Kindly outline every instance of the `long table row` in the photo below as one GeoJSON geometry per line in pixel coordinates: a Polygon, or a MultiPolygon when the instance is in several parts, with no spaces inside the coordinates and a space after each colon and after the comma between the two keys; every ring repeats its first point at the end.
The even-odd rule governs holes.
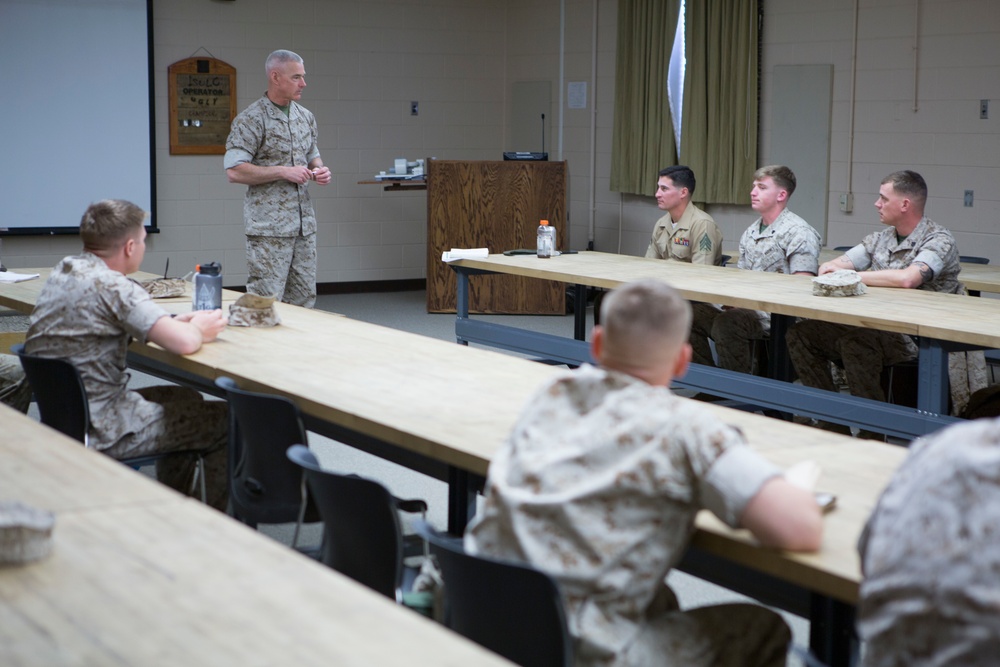
{"type": "Polygon", "coordinates": [[[931,432],[956,421],[948,415],[948,351],[1000,347],[1000,309],[993,300],[907,289],[869,288],[865,296],[848,298],[824,298],[811,295],[811,277],[743,271],[596,252],[583,252],[543,261],[531,256],[491,255],[484,259],[464,259],[452,265],[458,273],[458,314],[455,333],[460,343],[477,342],[575,364],[590,360],[589,348],[584,341],[586,305],[582,298],[588,287],[612,288],[643,277],[667,281],[690,300],[772,312],[771,356],[779,370],[777,378],[764,378],[695,365],[679,385],[772,408],[910,438],[931,432]],[[796,318],[805,318],[920,336],[918,405],[915,409],[808,388],[786,382],[789,367],[783,334],[796,318]],[[553,336],[470,318],[470,279],[489,273],[513,274],[577,285],[576,325],[573,338],[553,336]]]}
{"type": "MultiPolygon", "coordinates": [[[[460,533],[475,507],[474,491],[485,475],[490,461],[529,395],[558,369],[482,349],[470,348],[320,312],[279,304],[282,325],[270,329],[229,327],[218,340],[191,356],[177,357],[154,346],[132,345],[129,364],[208,389],[219,375],[233,376],[242,387],[290,396],[308,417],[310,428],[449,482],[449,529],[460,533]]],[[[817,554],[793,554],[759,547],[746,531],[732,531],[706,513],[700,515],[685,566],[702,576],[763,598],[777,583],[787,588],[787,595],[776,601],[813,620],[813,646],[831,662],[845,665],[850,653],[850,611],[857,599],[861,572],[855,546],[862,526],[879,493],[906,452],[899,448],[864,442],[735,410],[712,406],[720,418],[741,428],[755,448],[782,467],[807,459],[816,460],[825,471],[819,486],[839,497],[838,508],[827,517],[823,548],[817,554]]],[[[28,311],[35,300],[23,284],[16,298],[0,287],[0,303],[28,311]]],[[[189,302],[164,300],[170,309],[189,309],[189,302]]]]}
{"type": "Polygon", "coordinates": [[[15,499],[55,513],[52,555],[31,564],[0,567],[0,664],[11,667],[34,665],[104,666],[109,665],[357,665],[510,665],[507,661],[324,566],[49,429],[0,404],[0,500],[15,499]]]}

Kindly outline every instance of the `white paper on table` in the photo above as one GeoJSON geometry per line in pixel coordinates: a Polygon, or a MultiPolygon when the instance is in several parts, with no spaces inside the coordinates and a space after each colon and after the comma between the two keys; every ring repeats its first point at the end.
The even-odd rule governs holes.
{"type": "Polygon", "coordinates": [[[481,248],[467,249],[453,248],[449,251],[442,252],[442,262],[450,262],[463,259],[484,259],[488,257],[489,253],[488,248],[481,248]]]}
{"type": "Polygon", "coordinates": [[[0,271],[0,282],[5,283],[15,283],[35,279],[40,277],[39,273],[27,274],[17,273],[9,271],[0,271]]]}

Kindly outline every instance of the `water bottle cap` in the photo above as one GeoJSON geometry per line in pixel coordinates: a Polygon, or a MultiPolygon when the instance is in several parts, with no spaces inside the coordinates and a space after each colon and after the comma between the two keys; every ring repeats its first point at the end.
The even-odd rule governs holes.
{"type": "Polygon", "coordinates": [[[211,262],[206,264],[200,264],[196,265],[196,272],[207,275],[219,275],[221,272],[221,265],[217,262],[211,262]]]}
{"type": "Polygon", "coordinates": [[[544,226],[549,225],[549,221],[547,219],[543,219],[540,221],[540,225],[544,226]]]}

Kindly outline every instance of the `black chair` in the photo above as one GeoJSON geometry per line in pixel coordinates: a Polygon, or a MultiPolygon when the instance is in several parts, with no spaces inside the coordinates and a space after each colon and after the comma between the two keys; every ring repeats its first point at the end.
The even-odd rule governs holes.
{"type": "Polygon", "coordinates": [[[855,246],[838,246],[834,248],[834,250],[840,252],[845,252],[849,250],[855,246]]]}
{"type": "MultiPolygon", "coordinates": [[[[24,352],[24,343],[13,345],[11,351],[18,356],[37,403],[42,423],[80,442],[89,447],[89,432],[90,423],[89,404],[84,383],[76,367],[69,360],[41,357],[24,352]]],[[[138,468],[153,464],[164,457],[186,454],[197,458],[196,480],[200,487],[201,500],[205,502],[207,495],[205,484],[204,450],[190,450],[147,455],[117,460],[134,468],[138,468]]]]}
{"type": "Polygon", "coordinates": [[[973,256],[960,256],[960,262],[964,263],[979,264],[985,265],[989,263],[989,258],[985,257],[973,256]]]}
{"type": "Polygon", "coordinates": [[[225,391],[229,406],[228,476],[230,489],[230,510],[233,517],[254,528],[259,524],[296,523],[291,548],[297,548],[301,524],[320,522],[320,515],[311,495],[303,492],[303,478],[301,470],[287,459],[285,452],[292,444],[307,443],[307,435],[298,406],[286,397],[243,390],[230,377],[219,377],[214,384],[225,391]]]}
{"type": "MultiPolygon", "coordinates": [[[[426,513],[427,505],[423,500],[398,500],[379,482],[352,475],[343,475],[321,469],[315,456],[305,445],[297,444],[287,449],[287,458],[303,470],[308,487],[316,501],[324,524],[324,535],[320,559],[325,564],[401,604],[404,587],[404,537],[398,511],[426,513]]],[[[410,581],[416,576],[416,571],[409,571],[410,581]]]]}
{"type": "Polygon", "coordinates": [[[441,570],[444,583],[444,596],[449,627],[475,642],[524,667],[570,666],[573,662],[573,643],[569,633],[562,600],[556,582],[547,574],[526,565],[467,554],[458,539],[441,536],[425,522],[415,522],[415,531],[428,542],[441,570]]]}

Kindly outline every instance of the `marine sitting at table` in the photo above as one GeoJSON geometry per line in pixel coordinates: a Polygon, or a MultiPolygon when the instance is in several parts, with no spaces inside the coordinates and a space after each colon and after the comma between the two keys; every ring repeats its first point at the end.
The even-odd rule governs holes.
{"type": "MultiPolygon", "coordinates": [[[[870,286],[904,288],[961,294],[966,290],[958,278],[960,270],[958,247],[950,231],[924,215],[928,189],[923,177],[912,170],[892,172],[882,180],[875,205],[885,229],[870,234],[840,257],[825,263],[819,269],[820,275],[843,269],[857,270],[863,283],[870,286]]],[[[831,375],[830,362],[842,362],[845,371],[851,395],[882,401],[887,400],[879,380],[883,368],[917,358],[919,349],[911,337],[904,334],[813,320],[804,320],[792,325],[786,336],[789,354],[803,385],[836,391],[831,375]]],[[[968,353],[960,352],[949,354],[949,376],[951,383],[953,412],[958,413],[967,403],[972,392],[986,385],[986,370],[982,352],[968,353]]],[[[821,422],[820,427],[847,433],[847,426],[821,422]]],[[[864,431],[861,436],[881,439],[881,435],[864,431]]]]}
{"type": "MultiPolygon", "coordinates": [[[[796,176],[787,166],[771,165],[756,170],[751,193],[751,206],[761,216],[742,234],[739,245],[738,269],[791,274],[816,275],[821,244],[819,233],[804,220],[786,207],[796,187],[796,176]]],[[[753,341],[765,339],[770,332],[770,315],[765,312],[742,308],[719,307],[713,304],[695,303],[691,339],[695,348],[708,349],[708,338],[714,340],[720,368],[746,373],[756,373],[753,341]]],[[[711,364],[711,358],[700,357],[696,362],[711,364]]]]}
{"type": "MultiPolygon", "coordinates": [[[[691,201],[696,187],[696,178],[693,170],[684,165],[673,165],[659,170],[655,196],[658,208],[666,212],[655,224],[645,255],[646,258],[707,265],[721,265],[723,236],[713,218],[691,201]]],[[[711,353],[706,341],[704,348],[694,346],[694,362],[706,363],[703,358],[711,359],[711,353]]],[[[599,325],[601,304],[606,292],[600,290],[594,300],[594,324],[599,325]]]]}
{"type": "Polygon", "coordinates": [[[610,293],[603,303],[603,325],[593,329],[593,356],[602,365],[561,374],[534,395],[490,464],[484,507],[465,535],[468,551],[531,564],[553,576],[560,583],[578,665],[785,665],[789,628],[776,613],[755,605],[726,605],[681,611],[664,578],[685,552],[697,512],[706,507],[732,527],[746,527],[766,546],[807,551],[819,549],[824,523],[811,493],[788,482],[778,469],[749,448],[740,432],[721,422],[702,404],[675,396],[669,388],[672,378],[684,374],[692,353],[687,340],[691,317],[690,305],[665,283],[649,280],[628,284],[610,293]]]}
{"type": "MultiPolygon", "coordinates": [[[[66,359],[74,364],[82,376],[88,399],[91,418],[89,445],[117,459],[195,448],[211,449],[204,459],[208,504],[224,512],[228,501],[226,465],[227,413],[225,402],[204,400],[196,390],[177,386],[148,387],[134,391],[127,389],[126,354],[131,340],[154,343],[175,354],[192,354],[223,331],[228,321],[219,310],[190,312],[171,317],[141,286],[125,277],[139,269],[145,252],[145,212],[133,203],[121,200],[106,200],[90,205],[80,223],[83,253],[65,258],[53,269],[35,304],[25,342],[26,353],[43,357],[66,359]]],[[[193,493],[196,466],[192,457],[177,455],[158,461],[157,479],[183,493],[193,493]]]]}

